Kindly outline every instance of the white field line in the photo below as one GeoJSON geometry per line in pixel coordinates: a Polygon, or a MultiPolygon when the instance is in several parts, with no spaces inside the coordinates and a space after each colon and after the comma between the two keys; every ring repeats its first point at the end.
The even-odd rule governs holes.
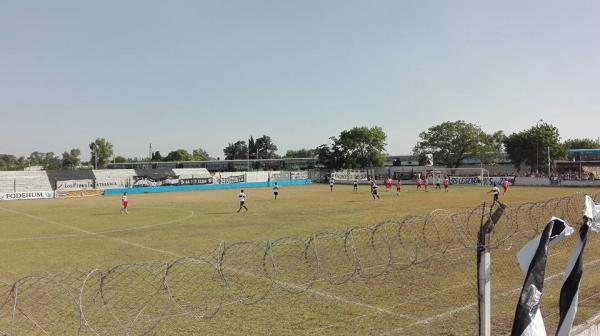
{"type": "MultiPolygon", "coordinates": [[[[424,319],[415,322],[405,327],[402,327],[386,332],[379,334],[382,336],[387,335],[391,335],[409,327],[417,325],[427,324],[432,322],[436,320],[442,320],[447,318],[455,314],[471,308],[479,303],[475,301],[460,307],[455,308],[434,316],[424,319]]],[[[520,292],[522,288],[518,287],[508,291],[494,295],[492,298],[505,296],[513,294],[520,292]]],[[[550,281],[563,276],[564,272],[560,272],[552,275],[545,278],[545,281],[550,281]]],[[[600,259],[596,259],[584,264],[584,267],[589,267],[594,265],[600,263],[600,259]]]]}
{"type": "MultiPolygon", "coordinates": [[[[194,211],[190,210],[183,210],[189,213],[187,216],[181,218],[160,223],[152,224],[141,226],[129,228],[110,230],[95,232],[95,234],[104,234],[125,232],[142,230],[161,226],[170,225],[185,221],[195,216],[194,211]]],[[[6,242],[25,241],[39,240],[54,239],[63,239],[68,238],[81,237],[90,234],[88,233],[82,233],[78,234],[68,234],[47,236],[15,238],[7,239],[0,240],[0,243],[6,242]]],[[[1,210],[12,211],[4,208],[0,208],[1,210]]],[[[169,208],[163,208],[166,209],[171,209],[169,208]]]]}
{"type": "MultiPolygon", "coordinates": [[[[99,236],[107,239],[112,240],[128,245],[144,249],[179,258],[184,257],[174,252],[159,249],[128,241],[120,238],[113,237],[98,233],[93,232],[68,225],[52,220],[37,216],[18,211],[0,207],[1,210],[29,217],[38,220],[43,221],[69,229],[94,236],[99,236]]],[[[389,314],[393,314],[391,311],[361,302],[349,300],[345,298],[311,289],[308,289],[307,292],[326,298],[360,307],[367,308],[380,312],[384,312],[389,314]]],[[[261,278],[253,273],[251,273],[229,268],[231,270],[237,273],[246,274],[255,278],[261,278]]],[[[282,282],[275,282],[290,287],[299,289],[303,287],[295,284],[282,282]]]]}

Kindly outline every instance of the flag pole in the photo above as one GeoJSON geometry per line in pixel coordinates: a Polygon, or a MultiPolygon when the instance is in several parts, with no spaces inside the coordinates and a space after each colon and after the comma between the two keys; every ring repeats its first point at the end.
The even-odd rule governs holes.
{"type": "Polygon", "coordinates": [[[479,312],[479,336],[491,336],[491,259],[489,241],[489,237],[495,225],[503,214],[506,206],[498,201],[499,205],[484,223],[486,211],[486,203],[482,203],[482,214],[479,232],[478,231],[477,254],[478,298],[479,312]]]}

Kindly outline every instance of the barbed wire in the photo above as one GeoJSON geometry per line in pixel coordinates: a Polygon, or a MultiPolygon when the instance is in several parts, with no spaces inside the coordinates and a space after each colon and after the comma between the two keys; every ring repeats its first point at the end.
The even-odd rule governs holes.
{"type": "MultiPolygon", "coordinates": [[[[221,242],[215,250],[200,256],[191,256],[169,261],[117,265],[111,268],[66,273],[25,276],[11,283],[0,282],[0,336],[33,335],[133,335],[162,334],[168,329],[174,334],[182,334],[186,323],[193,324],[213,319],[228,305],[251,306],[264,301],[275,291],[284,297],[308,292],[326,297],[330,294],[312,289],[318,284],[340,286],[361,280],[384,279],[388,275],[442,262],[475,270],[473,259],[480,223],[489,216],[492,208],[479,206],[456,212],[438,209],[424,216],[408,216],[371,225],[266,241],[221,242]],[[174,325],[175,321],[187,321],[182,325],[174,325]]],[[[515,242],[521,242],[534,236],[551,216],[562,217],[573,225],[580,225],[583,205],[583,194],[578,193],[571,196],[508,206],[491,235],[489,247],[500,251],[510,249],[515,242]]],[[[425,319],[412,323],[425,325],[446,315],[432,319],[425,319]]],[[[376,314],[392,312],[388,309],[374,309],[376,314]]]]}

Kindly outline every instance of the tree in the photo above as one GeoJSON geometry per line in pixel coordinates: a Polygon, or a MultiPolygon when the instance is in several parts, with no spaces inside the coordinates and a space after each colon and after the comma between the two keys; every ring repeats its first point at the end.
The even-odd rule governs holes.
{"type": "Polygon", "coordinates": [[[44,160],[46,156],[45,154],[47,153],[37,152],[39,151],[35,151],[31,153],[28,159],[31,165],[36,166],[41,166],[45,165],[45,164],[44,160]]]}
{"type": "Polygon", "coordinates": [[[116,156],[114,159],[114,163],[124,163],[128,162],[127,158],[126,158],[122,156],[116,156]]]}
{"type": "Polygon", "coordinates": [[[62,161],[60,157],[59,156],[55,156],[53,152],[46,152],[43,161],[43,166],[45,170],[58,170],[62,169],[62,161]]]}
{"type": "Polygon", "coordinates": [[[316,150],[314,149],[300,149],[298,150],[288,150],[285,155],[284,157],[287,158],[312,158],[316,156],[316,150]]]}
{"type": "Polygon", "coordinates": [[[5,154],[0,154],[0,171],[9,170],[21,170],[28,165],[28,161],[25,157],[21,157],[17,158],[15,155],[5,154]]]}
{"type": "Polygon", "coordinates": [[[349,130],[342,131],[339,137],[330,137],[331,145],[324,144],[316,148],[317,162],[331,169],[348,168],[361,168],[382,166],[385,160],[386,135],[380,127],[355,127],[349,130]]]}
{"type": "Polygon", "coordinates": [[[600,141],[598,140],[591,139],[587,138],[582,138],[578,139],[568,139],[563,143],[564,147],[568,150],[573,149],[596,149],[600,148],[600,141]]]}
{"type": "Polygon", "coordinates": [[[248,147],[245,141],[239,141],[233,143],[229,143],[227,147],[223,151],[225,155],[225,160],[242,160],[248,158],[248,147]]]}
{"type": "Polygon", "coordinates": [[[479,126],[462,120],[453,122],[444,122],[438,125],[430,127],[427,131],[421,132],[419,135],[420,139],[413,149],[413,153],[418,156],[422,156],[425,154],[433,154],[434,162],[441,163],[448,167],[453,168],[459,167],[465,157],[470,156],[479,157],[484,154],[492,154],[501,150],[501,147],[494,143],[495,139],[502,139],[503,132],[497,132],[493,135],[489,135],[482,131],[479,126]]]}
{"type": "Polygon", "coordinates": [[[91,151],[91,158],[90,162],[93,164],[96,169],[101,168],[105,168],[110,159],[113,155],[113,144],[108,141],[104,138],[97,138],[94,142],[90,143],[89,147],[91,151]]]}
{"type": "Polygon", "coordinates": [[[210,160],[210,156],[209,156],[208,152],[201,148],[197,148],[199,149],[194,149],[192,154],[193,160],[198,161],[203,161],[210,160]]]}
{"type": "Polygon", "coordinates": [[[509,135],[504,142],[507,154],[515,166],[518,167],[523,163],[528,165],[538,172],[541,167],[545,167],[548,163],[548,154],[552,162],[556,158],[566,157],[566,149],[561,143],[558,129],[553,125],[545,123],[538,124],[526,130],[509,135]]]}
{"type": "Polygon", "coordinates": [[[249,140],[248,141],[248,158],[251,159],[257,159],[257,150],[255,141],[252,136],[251,136],[249,140]]]}
{"type": "Polygon", "coordinates": [[[152,153],[151,161],[162,161],[163,159],[162,155],[161,155],[160,151],[157,151],[152,153]]]}
{"type": "Polygon", "coordinates": [[[349,130],[341,132],[338,141],[341,148],[345,155],[344,167],[351,168],[382,167],[385,161],[385,143],[387,136],[380,127],[355,127],[349,130]]]}
{"type": "Polygon", "coordinates": [[[267,136],[266,134],[255,140],[255,150],[257,155],[257,159],[272,159],[277,158],[276,151],[277,147],[272,141],[271,137],[267,136]]]}
{"type": "Polygon", "coordinates": [[[78,165],[79,167],[80,161],[80,157],[79,159],[80,154],[81,154],[79,149],[75,148],[73,149],[72,149],[68,152],[63,152],[62,157],[62,167],[65,168],[72,169],[76,169],[78,165]]]}
{"type": "Polygon", "coordinates": [[[162,160],[166,162],[179,161],[190,161],[192,160],[192,156],[187,150],[183,149],[178,149],[174,151],[172,151],[162,160]]]}

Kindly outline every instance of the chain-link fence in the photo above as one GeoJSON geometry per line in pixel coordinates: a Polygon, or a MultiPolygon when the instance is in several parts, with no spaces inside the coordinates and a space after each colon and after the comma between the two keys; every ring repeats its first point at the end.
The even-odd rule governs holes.
{"type": "MultiPolygon", "coordinates": [[[[477,282],[476,257],[477,231],[490,212],[490,207],[479,207],[459,212],[436,210],[425,216],[410,216],[373,225],[332,232],[324,232],[302,237],[288,237],[266,242],[223,242],[210,253],[164,262],[119,265],[111,268],[23,277],[11,283],[0,283],[0,335],[181,335],[216,334],[393,335],[471,335],[477,333],[477,282]]],[[[515,307],[523,279],[516,263],[516,253],[525,243],[540,231],[551,216],[561,217],[577,228],[582,223],[583,194],[540,202],[509,205],[491,235],[492,259],[492,317],[494,335],[509,334],[515,307]]],[[[600,311],[600,239],[591,235],[586,251],[586,259],[577,321],[582,321],[600,311]]],[[[557,304],[563,269],[575,239],[570,239],[551,249],[546,274],[546,286],[541,308],[550,332],[559,318],[557,304]]]]}

